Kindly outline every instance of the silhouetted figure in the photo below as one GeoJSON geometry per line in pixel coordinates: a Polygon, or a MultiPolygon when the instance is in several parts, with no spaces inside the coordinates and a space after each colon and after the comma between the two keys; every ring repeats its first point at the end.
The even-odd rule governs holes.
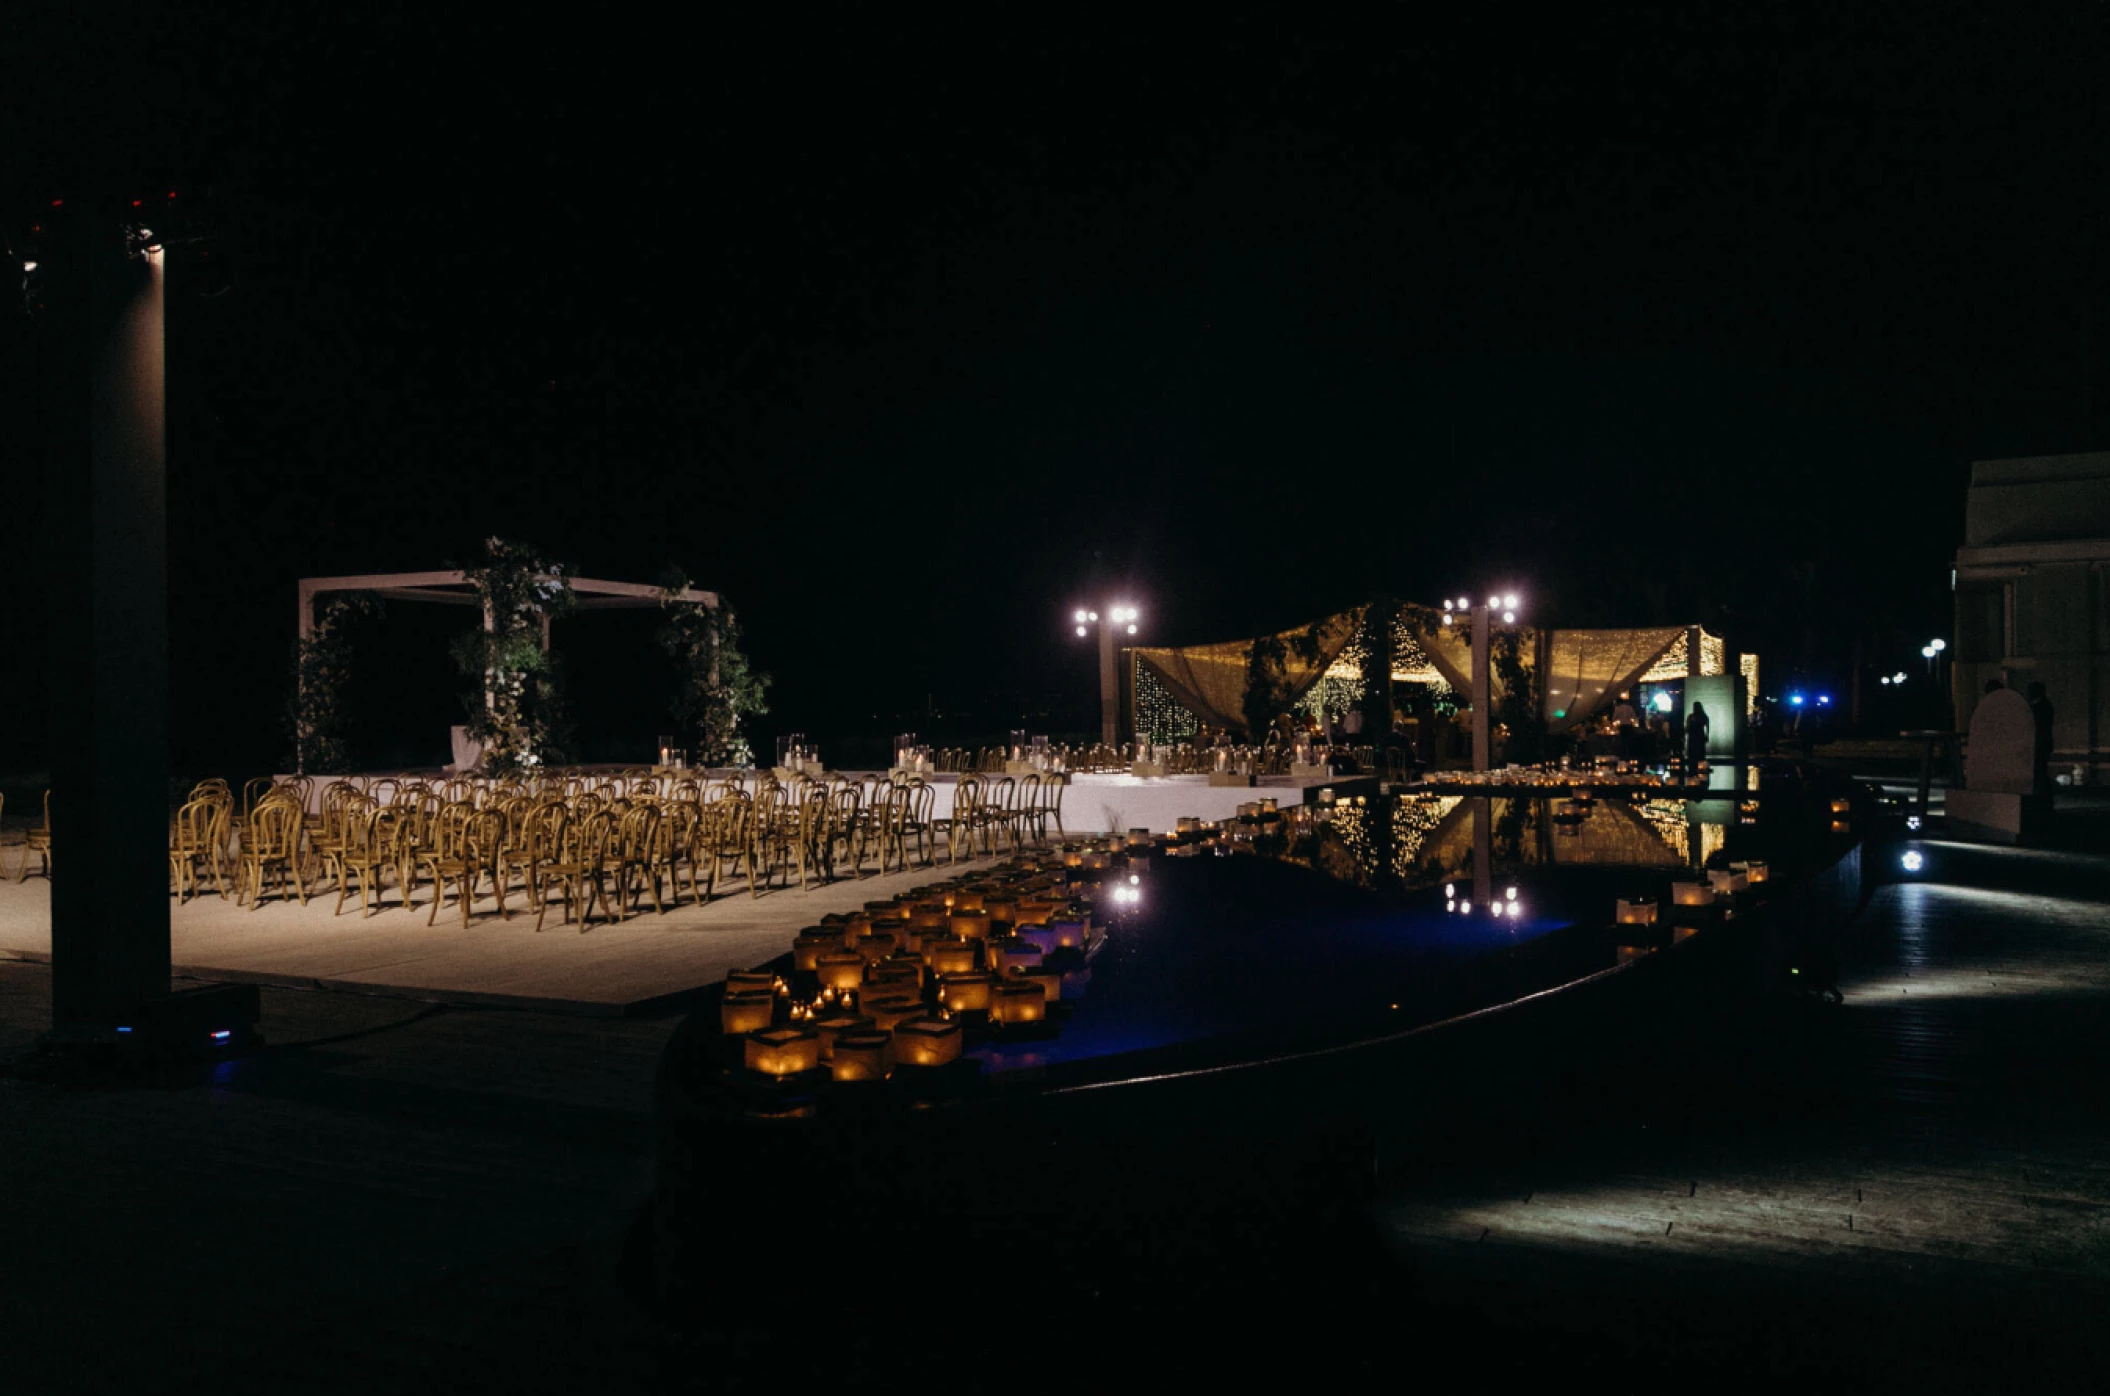
{"type": "Polygon", "coordinates": [[[2049,702],[2043,682],[2031,682],[2025,692],[2034,720],[2034,736],[2032,778],[2032,790],[2039,796],[2049,796],[2051,789],[2049,761],[2053,746],[2053,705],[2049,702]]]}
{"type": "Polygon", "coordinates": [[[2001,678],[1995,677],[1987,680],[1982,693],[1989,694],[2000,691],[2006,686],[2001,678]]]}
{"type": "Polygon", "coordinates": [[[1688,772],[1696,770],[1705,759],[1709,732],[1709,719],[1703,704],[1695,700],[1686,717],[1685,765],[1688,772]]]}

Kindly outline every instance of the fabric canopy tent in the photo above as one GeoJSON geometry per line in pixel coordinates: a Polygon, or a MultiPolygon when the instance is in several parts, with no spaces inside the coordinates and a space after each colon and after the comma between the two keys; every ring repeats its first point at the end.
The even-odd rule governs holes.
{"type": "MultiPolygon", "coordinates": [[[[1254,643],[1253,639],[1187,647],[1131,647],[1124,677],[1132,697],[1137,667],[1146,668],[1179,702],[1202,721],[1219,728],[1244,728],[1244,704],[1254,643]]],[[[1359,609],[1328,617],[1310,626],[1284,631],[1273,637],[1283,644],[1284,658],[1280,678],[1285,687],[1285,703],[1301,698],[1328,670],[1355,635],[1363,615],[1359,609]],[[1317,655],[1310,660],[1300,655],[1297,646],[1309,637],[1317,641],[1317,655]]]]}
{"type": "MultiPolygon", "coordinates": [[[[1697,626],[1662,626],[1632,629],[1515,631],[1520,639],[1519,659],[1538,676],[1543,716],[1552,730],[1564,730],[1610,705],[1615,695],[1637,683],[1726,672],[1724,642],[1697,626]],[[1698,664],[1688,653],[1693,635],[1699,636],[1698,664]]],[[[1244,701],[1254,640],[1239,640],[1192,646],[1129,648],[1123,674],[1132,713],[1137,674],[1145,673],[1199,720],[1219,728],[1245,728],[1244,701]]],[[[1469,626],[1442,624],[1442,613],[1429,607],[1400,606],[1395,630],[1393,679],[1404,682],[1440,681],[1461,694],[1470,690],[1471,648],[1469,626]]],[[[1359,607],[1274,636],[1288,651],[1281,676],[1292,704],[1325,677],[1360,679],[1362,667],[1360,632],[1365,612],[1359,607]],[[1315,660],[1299,657],[1295,644],[1309,635],[1319,642],[1315,660]]],[[[1498,702],[1504,691],[1499,672],[1492,678],[1493,695],[1498,702]]]]}

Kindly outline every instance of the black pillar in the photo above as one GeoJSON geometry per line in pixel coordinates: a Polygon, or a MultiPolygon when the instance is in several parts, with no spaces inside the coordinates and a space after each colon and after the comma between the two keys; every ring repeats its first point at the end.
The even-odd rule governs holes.
{"type": "Polygon", "coordinates": [[[119,1024],[169,989],[170,941],[166,854],[169,829],[163,283],[160,253],[134,254],[124,223],[85,213],[73,216],[47,283],[51,490],[46,522],[51,587],[52,929],[54,1036],[119,1024]]]}

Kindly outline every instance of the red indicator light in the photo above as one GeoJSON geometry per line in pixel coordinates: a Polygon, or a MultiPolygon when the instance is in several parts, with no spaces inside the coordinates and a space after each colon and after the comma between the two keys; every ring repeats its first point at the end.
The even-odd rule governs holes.
{"type": "Polygon", "coordinates": [[[51,206],[54,208],[58,208],[63,207],[63,199],[55,199],[51,201],[51,206]]]}
{"type": "Polygon", "coordinates": [[[142,206],[143,201],[135,199],[131,202],[133,207],[137,208],[142,206]]]}

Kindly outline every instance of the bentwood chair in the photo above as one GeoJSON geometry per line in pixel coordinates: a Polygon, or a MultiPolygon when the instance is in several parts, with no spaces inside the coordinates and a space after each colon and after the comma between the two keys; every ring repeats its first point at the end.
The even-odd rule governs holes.
{"type": "Polygon", "coordinates": [[[228,805],[210,795],[189,799],[177,813],[169,848],[170,869],[179,905],[200,893],[201,871],[210,871],[218,896],[225,900],[226,892],[221,866],[221,855],[225,840],[228,805]]]}
{"type": "Polygon", "coordinates": [[[492,877],[502,918],[505,908],[495,859],[503,843],[503,819],[496,810],[474,810],[452,821],[442,818],[442,838],[437,855],[427,862],[434,876],[434,897],[428,915],[428,925],[434,924],[450,884],[454,887],[465,930],[469,925],[476,884],[487,871],[492,877]]]}
{"type": "Polygon", "coordinates": [[[540,886],[545,889],[538,899],[535,931],[542,929],[548,905],[546,889],[554,883],[563,905],[565,924],[569,924],[575,913],[579,916],[582,934],[586,929],[593,891],[588,882],[589,874],[596,875],[603,864],[614,821],[606,813],[596,813],[576,821],[567,820],[561,827],[556,855],[539,869],[540,886]]]}
{"type": "Polygon", "coordinates": [[[974,847],[982,785],[978,777],[962,775],[955,788],[950,816],[929,820],[929,828],[934,843],[940,833],[945,837],[949,861],[957,863],[962,846],[967,849],[970,860],[974,857],[974,847]]]}
{"type": "Polygon", "coordinates": [[[402,862],[399,841],[405,822],[403,811],[375,804],[363,804],[349,817],[345,837],[336,854],[335,863],[339,894],[332,916],[340,914],[354,878],[359,885],[361,919],[370,915],[369,894],[373,909],[380,909],[382,892],[381,873],[384,868],[398,871],[399,895],[408,906],[409,887],[401,879],[402,862]]]}
{"type": "Polygon", "coordinates": [[[243,872],[236,901],[246,892],[252,912],[261,905],[269,874],[275,868],[280,872],[279,889],[282,902],[290,882],[304,908],[307,904],[307,880],[300,866],[304,813],[288,798],[266,798],[251,813],[250,824],[241,849],[243,872]]]}

